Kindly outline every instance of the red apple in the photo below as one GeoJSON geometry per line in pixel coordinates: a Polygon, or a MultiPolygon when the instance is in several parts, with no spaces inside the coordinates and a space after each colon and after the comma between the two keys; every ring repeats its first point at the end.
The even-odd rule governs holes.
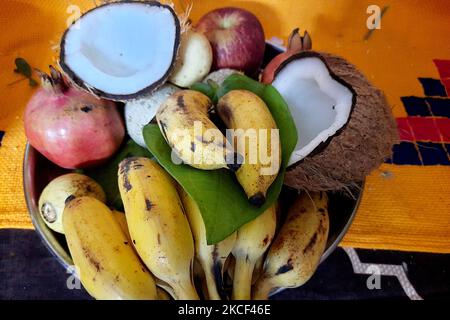
{"type": "Polygon", "coordinates": [[[265,40],[264,31],[260,22],[257,17],[250,12],[239,8],[228,7],[211,11],[201,18],[196,28],[197,31],[204,33],[212,44],[214,56],[213,67],[214,70],[226,68],[234,69],[242,71],[251,76],[256,75],[263,61],[265,49],[265,40]]]}

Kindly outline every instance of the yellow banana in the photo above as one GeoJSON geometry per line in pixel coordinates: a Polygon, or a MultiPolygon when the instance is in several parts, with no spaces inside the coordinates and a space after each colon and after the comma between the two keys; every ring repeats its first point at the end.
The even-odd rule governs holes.
{"type": "Polygon", "coordinates": [[[115,211],[117,210],[112,210],[113,215],[116,221],[119,225],[121,228],[121,229],[125,234],[131,246],[132,246],[132,240],[129,232],[125,214],[123,212],[115,211]]]}
{"type": "Polygon", "coordinates": [[[328,199],[326,193],[322,192],[308,194],[303,193],[297,198],[291,207],[285,222],[269,251],[264,266],[264,272],[261,278],[257,281],[254,291],[254,300],[268,299],[269,294],[280,288],[292,288],[301,286],[311,278],[315,271],[319,263],[326,246],[329,228],[328,205],[328,199]]]}
{"type": "MultiPolygon", "coordinates": [[[[131,245],[133,248],[133,250],[135,250],[133,245],[131,236],[129,232],[128,225],[126,219],[125,213],[120,212],[115,210],[112,211],[114,217],[127,237],[128,241],[131,245]]],[[[166,283],[158,279],[155,279],[155,280],[157,287],[158,297],[164,298],[159,300],[169,300],[171,299],[166,299],[165,295],[169,294],[173,297],[175,297],[175,295],[172,288],[166,283]]]]}
{"type": "Polygon", "coordinates": [[[236,173],[237,179],[245,191],[251,203],[257,206],[261,206],[265,202],[266,192],[275,179],[279,171],[281,163],[281,148],[278,129],[276,124],[268,108],[262,99],[250,91],[242,90],[235,90],[230,92],[221,98],[217,106],[217,110],[220,117],[229,129],[235,129],[233,138],[238,154],[244,155],[244,161],[241,167],[236,173]]]}
{"type": "Polygon", "coordinates": [[[157,299],[155,283],[152,277],[140,260],[107,206],[97,199],[90,197],[81,197],[71,200],[65,207],[63,218],[63,224],[69,249],[84,288],[95,298],[108,300],[115,299],[157,299]]]}
{"type": "Polygon", "coordinates": [[[192,275],[192,268],[194,256],[194,246],[192,234],[179,197],[176,188],[176,183],[164,170],[161,166],[154,161],[146,158],[129,158],[120,163],[119,170],[119,187],[125,210],[128,226],[133,244],[141,258],[155,277],[159,279],[172,288],[176,297],[182,300],[199,299],[194,287],[192,275]]]}
{"type": "Polygon", "coordinates": [[[208,117],[208,112],[212,105],[210,99],[205,95],[199,92],[190,90],[183,90],[175,93],[163,103],[157,113],[156,118],[162,133],[166,140],[177,156],[187,164],[199,169],[206,170],[212,170],[226,168],[236,171],[240,166],[233,161],[238,157],[231,146],[223,135],[208,117]]]}
{"type": "Polygon", "coordinates": [[[214,300],[226,299],[226,295],[223,291],[223,279],[224,265],[234,246],[236,239],[236,232],[221,242],[215,245],[207,245],[206,231],[202,215],[195,201],[180,187],[179,191],[184,207],[186,211],[194,238],[196,257],[203,269],[207,286],[209,299],[214,300]]]}
{"type": "Polygon", "coordinates": [[[253,272],[257,261],[263,256],[270,244],[274,236],[276,228],[276,211],[274,205],[254,220],[248,223],[239,229],[237,233],[237,238],[235,246],[232,252],[236,260],[235,265],[232,296],[233,300],[247,300],[251,299],[251,291],[253,272]]]}
{"type": "MultiPolygon", "coordinates": [[[[261,275],[263,271],[264,257],[265,256],[261,256],[256,262],[252,276],[252,285],[254,285],[261,275]]],[[[227,261],[226,266],[225,264],[225,269],[229,278],[229,279],[233,280],[234,278],[235,265],[236,261],[232,255],[227,261]]]]}

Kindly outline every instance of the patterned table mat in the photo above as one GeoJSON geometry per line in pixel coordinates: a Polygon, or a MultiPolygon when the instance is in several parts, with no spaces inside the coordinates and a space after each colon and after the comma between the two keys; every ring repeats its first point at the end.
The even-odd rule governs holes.
{"type": "MultiPolygon", "coordinates": [[[[322,263],[310,281],[300,288],[287,290],[272,297],[277,300],[297,300],[376,299],[415,300],[450,299],[450,272],[450,255],[410,252],[402,252],[379,250],[369,250],[349,248],[343,249],[339,248],[322,263]]],[[[82,300],[91,298],[79,283],[75,282],[71,273],[64,269],[51,255],[39,239],[35,232],[28,230],[0,230],[0,270],[0,299],[70,299],[82,300]]]]}
{"type": "MultiPolygon", "coordinates": [[[[385,91],[398,122],[402,142],[394,147],[393,158],[368,177],[363,200],[355,221],[343,242],[343,246],[414,251],[450,252],[450,160],[449,156],[450,128],[449,122],[450,44],[448,40],[450,6],[447,0],[422,1],[418,0],[379,0],[376,4],[385,10],[380,29],[369,34],[366,26],[367,10],[373,1],[305,1],[289,0],[229,1],[195,0],[191,18],[195,21],[203,14],[213,8],[226,5],[234,5],[249,9],[262,20],[268,39],[275,37],[284,39],[295,26],[306,28],[312,34],[315,48],[344,56],[359,67],[374,84],[385,91]]],[[[67,22],[79,10],[83,11],[92,6],[92,0],[54,1],[11,0],[1,2],[0,7],[0,154],[0,228],[32,228],[25,205],[22,188],[22,160],[25,143],[22,121],[23,108],[33,91],[13,70],[15,57],[25,57],[32,66],[45,70],[50,63],[54,63],[54,49],[67,22]]],[[[179,9],[186,1],[176,1],[179,9]]]]}

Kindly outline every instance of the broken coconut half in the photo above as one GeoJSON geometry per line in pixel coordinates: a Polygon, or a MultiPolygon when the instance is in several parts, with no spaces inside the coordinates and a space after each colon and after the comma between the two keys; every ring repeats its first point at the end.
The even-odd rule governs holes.
{"type": "Polygon", "coordinates": [[[271,70],[266,70],[266,77],[274,79],[272,84],[286,100],[296,125],[298,133],[298,143],[290,159],[284,183],[294,188],[312,191],[327,191],[351,187],[364,180],[367,175],[391,155],[392,146],[398,139],[395,121],[383,93],[372,85],[357,68],[342,58],[325,53],[298,50],[300,52],[289,52],[282,61],[278,61],[271,70]]]}
{"type": "Polygon", "coordinates": [[[279,70],[274,79],[273,85],[285,99],[289,106],[298,131],[298,142],[289,162],[289,165],[295,164],[311,154],[339,132],[347,123],[356,100],[356,95],[351,87],[341,80],[334,76],[321,56],[312,52],[304,52],[289,59],[282,63],[279,70]]]}
{"type": "Polygon", "coordinates": [[[174,66],[180,42],[180,21],[172,8],[155,1],[136,2],[130,1],[109,3],[95,8],[85,14],[66,31],[61,41],[60,65],[67,76],[78,86],[89,91],[98,96],[113,100],[129,100],[152,92],[166,82],[174,66]]]}

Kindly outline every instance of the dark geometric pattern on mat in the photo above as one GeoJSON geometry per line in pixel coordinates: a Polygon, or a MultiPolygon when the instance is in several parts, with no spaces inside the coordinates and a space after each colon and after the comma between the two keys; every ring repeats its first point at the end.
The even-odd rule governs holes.
{"type": "MultiPolygon", "coordinates": [[[[435,299],[450,299],[450,255],[367,250],[343,249],[339,248],[320,266],[311,280],[301,288],[287,290],[275,296],[274,299],[390,299],[406,300],[410,298],[404,289],[409,290],[409,294],[412,298],[435,299]],[[368,289],[367,284],[369,277],[373,277],[374,270],[380,271],[380,281],[381,289],[368,289]]],[[[26,230],[0,230],[0,299],[90,299],[89,295],[83,290],[68,290],[66,284],[68,275],[62,266],[51,256],[34,231],[26,230]]]]}
{"type": "Polygon", "coordinates": [[[421,83],[424,91],[424,95],[427,96],[431,96],[446,97],[447,95],[446,90],[440,79],[424,78],[418,78],[421,83]]]}
{"type": "Polygon", "coordinates": [[[448,146],[450,143],[450,98],[447,96],[450,91],[450,60],[433,60],[436,66],[440,75],[440,79],[424,78],[418,78],[423,88],[425,97],[418,97],[412,96],[400,97],[408,116],[396,119],[401,142],[393,148],[393,157],[385,162],[400,165],[450,165],[450,155],[448,146]]]}

